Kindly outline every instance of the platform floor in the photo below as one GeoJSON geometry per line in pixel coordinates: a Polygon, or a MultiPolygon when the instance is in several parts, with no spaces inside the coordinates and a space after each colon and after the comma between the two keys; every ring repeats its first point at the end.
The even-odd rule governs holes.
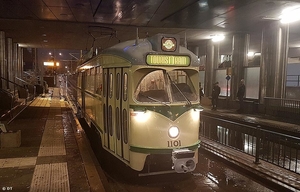
{"type": "Polygon", "coordinates": [[[97,162],[86,138],[78,122],[72,118],[73,114],[66,101],[61,97],[59,88],[50,88],[50,94],[46,94],[45,97],[38,97],[10,124],[6,128],[11,131],[21,130],[21,147],[6,148],[1,146],[0,153],[0,187],[2,191],[16,191],[20,192],[25,191],[35,192],[48,191],[74,192],[95,191],[105,191],[103,178],[100,178],[101,167],[97,162]]]}
{"type": "MultiPolygon", "coordinates": [[[[95,158],[83,131],[78,121],[73,116],[72,110],[66,101],[60,95],[65,93],[59,88],[50,88],[50,94],[46,94],[45,97],[37,97],[6,129],[13,131],[21,130],[21,146],[12,148],[0,148],[0,190],[5,191],[31,192],[50,191],[67,191],[74,192],[97,191],[108,191],[108,185],[100,166],[95,158]]],[[[264,162],[258,165],[254,163],[254,158],[202,138],[202,147],[207,149],[213,152],[218,150],[218,155],[232,163],[240,166],[261,177],[267,178],[273,182],[278,182],[291,186],[290,191],[300,191],[300,179],[299,175],[279,168],[271,164],[264,162]]],[[[299,124],[277,121],[247,114],[238,114],[233,111],[225,110],[212,111],[206,107],[204,113],[210,113],[217,116],[243,120],[263,124],[273,125],[285,129],[300,130],[299,124]]]]}

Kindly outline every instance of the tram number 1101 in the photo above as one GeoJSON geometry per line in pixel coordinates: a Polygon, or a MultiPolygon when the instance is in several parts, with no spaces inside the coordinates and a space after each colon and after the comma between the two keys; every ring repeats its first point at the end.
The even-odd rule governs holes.
{"type": "Polygon", "coordinates": [[[177,140],[173,141],[167,141],[168,148],[169,147],[177,147],[181,146],[181,141],[180,140],[177,140]]]}

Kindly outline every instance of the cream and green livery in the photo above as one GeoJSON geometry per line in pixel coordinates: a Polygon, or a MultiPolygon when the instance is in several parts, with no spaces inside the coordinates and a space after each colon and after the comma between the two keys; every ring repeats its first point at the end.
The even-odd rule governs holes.
{"type": "Polygon", "coordinates": [[[199,128],[201,107],[199,101],[199,92],[198,87],[199,77],[198,73],[199,63],[198,57],[186,48],[179,45],[180,40],[179,36],[167,34],[158,34],[152,37],[123,42],[105,50],[84,62],[77,69],[78,74],[77,89],[78,87],[77,99],[82,115],[101,141],[101,147],[142,175],[172,172],[183,173],[193,171],[198,163],[198,149],[201,143],[198,136],[199,128]]]}

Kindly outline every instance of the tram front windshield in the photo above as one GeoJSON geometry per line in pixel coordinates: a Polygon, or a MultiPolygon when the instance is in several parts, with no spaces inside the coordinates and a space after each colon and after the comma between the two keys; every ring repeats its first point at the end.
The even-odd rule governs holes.
{"type": "Polygon", "coordinates": [[[197,100],[197,95],[194,87],[187,73],[183,70],[175,70],[171,71],[159,70],[155,70],[142,78],[135,91],[135,97],[137,101],[144,102],[189,102],[197,100]]]}

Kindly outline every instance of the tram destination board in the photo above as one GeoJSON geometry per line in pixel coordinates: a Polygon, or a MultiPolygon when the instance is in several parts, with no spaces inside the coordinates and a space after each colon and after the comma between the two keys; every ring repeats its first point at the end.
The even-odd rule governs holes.
{"type": "Polygon", "coordinates": [[[146,56],[146,61],[148,65],[156,65],[173,66],[189,66],[191,60],[189,56],[185,55],[162,55],[150,54],[146,56]]]}

